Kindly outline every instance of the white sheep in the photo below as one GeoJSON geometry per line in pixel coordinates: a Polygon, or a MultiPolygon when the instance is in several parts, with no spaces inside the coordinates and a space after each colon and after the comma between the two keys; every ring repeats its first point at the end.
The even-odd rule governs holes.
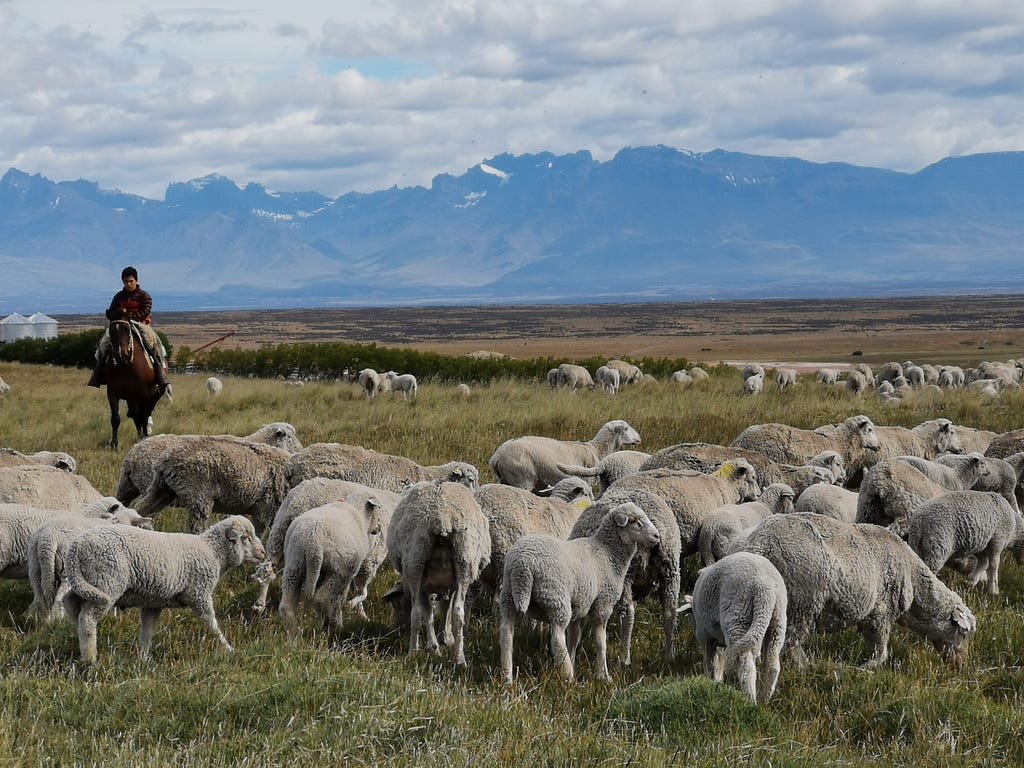
{"type": "Polygon", "coordinates": [[[820,368],[816,374],[816,382],[819,383],[834,386],[839,381],[840,373],[838,370],[829,368],[820,368]]]}
{"type": "Polygon", "coordinates": [[[542,436],[527,436],[510,439],[501,444],[493,453],[488,462],[499,482],[535,491],[551,486],[568,475],[558,469],[558,464],[592,466],[596,465],[600,459],[627,446],[639,444],[641,440],[639,433],[624,420],[614,420],[604,424],[589,442],[564,441],[542,436]]]}
{"type": "Polygon", "coordinates": [[[463,382],[456,385],[456,393],[460,396],[464,397],[468,397],[471,393],[471,389],[469,385],[463,382]]]}
{"type": "Polygon", "coordinates": [[[549,385],[551,389],[556,389],[559,385],[559,368],[553,368],[548,371],[546,376],[546,380],[549,385]]]}
{"type": "Polygon", "coordinates": [[[853,395],[861,395],[870,388],[870,381],[862,372],[854,370],[849,372],[844,385],[847,391],[853,395]]]}
{"type": "Polygon", "coordinates": [[[705,566],[710,565],[723,558],[728,551],[733,541],[744,532],[771,515],[789,513],[793,511],[794,490],[786,483],[772,483],[763,489],[761,494],[756,500],[744,503],[722,505],[709,513],[704,519],[698,534],[698,548],[705,566]]]}
{"type": "Polygon", "coordinates": [[[744,390],[747,395],[755,395],[759,394],[763,391],[764,383],[764,373],[759,374],[754,374],[748,377],[744,381],[744,390]]]}
{"type": "Polygon", "coordinates": [[[439,479],[463,484],[473,490],[479,483],[479,472],[474,465],[459,461],[433,466],[423,466],[406,457],[380,453],[363,447],[337,443],[318,443],[308,446],[293,456],[286,468],[288,483],[293,487],[305,480],[315,477],[321,477],[345,480],[402,494],[409,485],[420,481],[439,479]]]}
{"type": "Polygon", "coordinates": [[[702,368],[698,366],[694,366],[689,369],[689,374],[694,381],[705,381],[710,378],[710,374],[702,368]]]}
{"type": "Polygon", "coordinates": [[[558,386],[568,388],[571,392],[575,392],[578,387],[585,387],[589,389],[594,389],[596,385],[590,373],[585,367],[576,364],[564,363],[558,367],[558,386]]]}
{"type": "Polygon", "coordinates": [[[799,377],[798,370],[791,368],[778,368],[775,373],[775,381],[780,391],[792,386],[796,385],[799,377]]]}
{"type": "Polygon", "coordinates": [[[620,374],[616,369],[605,366],[601,366],[595,371],[594,380],[603,390],[613,395],[618,393],[620,385],[620,374]]]}
{"type": "MultiPolygon", "coordinates": [[[[130,504],[147,490],[153,478],[153,466],[160,455],[174,445],[186,442],[207,439],[208,435],[185,435],[161,434],[151,436],[134,444],[127,452],[123,460],[117,488],[114,495],[125,505],[130,504]]],[[[302,449],[302,445],[296,436],[295,427],[288,422],[273,422],[264,425],[249,435],[237,439],[272,445],[293,453],[302,449]]],[[[229,435],[216,435],[220,438],[230,438],[235,436],[229,435]]]]}
{"type": "Polygon", "coordinates": [[[781,668],[780,657],[785,641],[787,622],[787,590],[782,577],[775,566],[764,557],[747,552],[736,552],[699,571],[691,604],[696,640],[702,650],[705,673],[720,684],[729,670],[735,665],[740,686],[753,703],[764,703],[773,695],[781,668]]]}
{"type": "Polygon", "coordinates": [[[27,569],[29,581],[33,591],[33,601],[29,611],[40,621],[48,621],[64,616],[62,599],[68,589],[63,572],[65,555],[71,540],[90,528],[100,525],[111,524],[131,525],[152,529],[152,519],[140,516],[136,510],[125,507],[111,497],[106,497],[103,502],[107,509],[98,517],[89,517],[77,515],[60,516],[49,520],[38,526],[29,538],[27,550],[27,569]]]}
{"type": "Polygon", "coordinates": [[[344,501],[337,501],[311,509],[294,519],[288,529],[285,537],[281,593],[279,612],[288,636],[294,640],[298,634],[297,612],[300,594],[313,603],[326,629],[339,631],[343,623],[343,607],[357,576],[382,533],[382,507],[372,494],[351,494],[344,501]]]}
{"type": "Polygon", "coordinates": [[[946,453],[963,454],[959,433],[955,424],[948,419],[938,418],[923,422],[910,429],[899,426],[875,426],[875,433],[880,443],[880,447],[876,456],[877,460],[893,456],[917,456],[927,459],[932,459],[946,453]]]}
{"type": "Polygon", "coordinates": [[[615,370],[619,375],[620,381],[622,385],[632,384],[638,382],[643,375],[642,370],[636,365],[622,360],[615,359],[606,361],[605,367],[615,370]]]}
{"type": "Polygon", "coordinates": [[[211,376],[206,379],[205,384],[205,390],[208,395],[220,395],[223,390],[223,383],[219,378],[211,376]]]}
{"type": "Polygon", "coordinates": [[[358,372],[357,379],[365,395],[369,399],[374,398],[381,390],[381,376],[377,371],[371,368],[365,368],[358,372]]]}
{"type": "Polygon", "coordinates": [[[0,377],[0,395],[5,394],[11,390],[11,386],[0,377]]]}
{"type": "Polygon", "coordinates": [[[456,483],[426,480],[410,487],[396,507],[386,535],[386,543],[389,560],[402,579],[404,590],[411,600],[410,627],[410,653],[419,650],[421,634],[425,629],[427,650],[435,651],[439,648],[434,627],[431,595],[437,595],[446,606],[446,632],[450,622],[454,659],[457,666],[466,666],[463,640],[467,592],[489,562],[491,547],[487,520],[469,488],[456,483]]]}
{"type": "Polygon", "coordinates": [[[873,651],[863,668],[875,668],[887,660],[890,632],[897,622],[929,640],[946,660],[957,662],[966,654],[969,637],[978,629],[976,619],[960,597],[944,585],[906,543],[889,530],[873,525],[844,523],[821,515],[772,515],[738,541],[736,550],[760,554],[772,562],[782,576],[788,592],[786,644],[799,668],[807,666],[802,644],[814,629],[834,632],[849,626],[856,626],[873,651]]]}
{"type": "Polygon", "coordinates": [[[670,382],[684,386],[688,386],[694,382],[694,377],[687,371],[682,369],[673,372],[670,377],[670,382]]]}
{"type": "Polygon", "coordinates": [[[756,375],[764,376],[766,370],[759,363],[753,362],[747,362],[744,366],[741,372],[744,380],[756,375]]]}
{"type": "Polygon", "coordinates": [[[404,400],[408,400],[410,396],[415,400],[418,390],[418,385],[416,377],[411,374],[399,374],[393,371],[389,371],[385,374],[390,384],[390,390],[393,392],[401,392],[404,400]]]}
{"type": "Polygon", "coordinates": [[[558,470],[568,475],[583,478],[597,478],[598,494],[602,493],[614,482],[638,471],[643,463],[649,459],[651,455],[641,451],[623,450],[613,452],[602,458],[592,467],[558,463],[558,470]]]}
{"type": "Polygon", "coordinates": [[[950,492],[924,502],[911,512],[906,523],[906,541],[936,575],[951,559],[974,558],[974,565],[967,581],[971,587],[987,578],[988,594],[999,594],[998,576],[1000,561],[1004,550],[1024,534],[1024,518],[997,492],[964,490],[950,492]]]}
{"type": "Polygon", "coordinates": [[[23,504],[40,508],[58,509],[74,507],[101,499],[103,495],[82,476],[68,472],[53,466],[32,464],[7,467],[0,467],[0,503],[9,504],[23,504]]]}
{"type": "Polygon", "coordinates": [[[66,614],[77,627],[81,659],[87,663],[95,663],[97,656],[97,622],[113,607],[140,607],[140,626],[139,657],[148,660],[158,618],[164,607],[191,607],[228,652],[233,650],[218,625],[213,602],[214,589],[224,571],[245,562],[257,563],[265,557],[264,549],[250,521],[238,515],[222,520],[200,534],[157,532],[131,526],[111,525],[92,528],[71,542],[65,558],[65,575],[70,589],[63,601],[66,614]]]}
{"type": "Polygon", "coordinates": [[[521,537],[506,555],[500,598],[501,619],[499,637],[502,677],[509,684],[513,679],[513,634],[516,620],[528,615],[549,625],[551,653],[564,678],[571,681],[574,676],[574,660],[585,619],[593,631],[598,679],[610,680],[607,664],[607,622],[622,593],[626,573],[638,545],[653,546],[660,542],[658,531],[641,508],[626,502],[608,512],[593,535],[567,541],[540,534],[521,537]]]}
{"type": "Polygon", "coordinates": [[[0,448],[0,467],[10,467],[24,465],[42,465],[51,466],[74,474],[77,468],[77,463],[73,456],[63,452],[41,451],[30,454],[24,454],[9,448],[0,448]]]}
{"type": "Polygon", "coordinates": [[[816,484],[808,487],[797,497],[794,503],[794,513],[819,514],[851,523],[856,522],[857,512],[858,493],[836,485],[816,484]]]}

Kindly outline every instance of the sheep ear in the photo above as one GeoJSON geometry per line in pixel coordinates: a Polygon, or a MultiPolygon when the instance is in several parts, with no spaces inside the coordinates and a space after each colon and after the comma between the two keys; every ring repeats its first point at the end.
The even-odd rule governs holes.
{"type": "Polygon", "coordinates": [[[951,616],[951,620],[962,632],[967,633],[972,631],[975,627],[974,617],[964,608],[959,606],[953,609],[951,616]]]}
{"type": "Polygon", "coordinates": [[[241,536],[241,532],[236,525],[231,525],[228,529],[226,533],[226,538],[231,541],[237,541],[241,536]]]}
{"type": "Polygon", "coordinates": [[[462,477],[465,473],[462,467],[457,467],[453,469],[453,475],[457,477],[462,477]]]}
{"type": "Polygon", "coordinates": [[[367,515],[372,514],[376,509],[380,508],[381,504],[375,497],[369,497],[365,499],[364,510],[367,515]]]}
{"type": "Polygon", "coordinates": [[[630,518],[628,514],[624,512],[620,512],[615,514],[615,523],[620,527],[624,527],[628,525],[630,518]]]}

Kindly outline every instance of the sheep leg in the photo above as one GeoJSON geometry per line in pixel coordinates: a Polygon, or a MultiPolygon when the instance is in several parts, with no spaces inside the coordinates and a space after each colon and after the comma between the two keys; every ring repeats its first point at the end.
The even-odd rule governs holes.
{"type": "Polygon", "coordinates": [[[194,607],[195,612],[200,619],[205,623],[208,628],[216,637],[224,650],[230,652],[234,650],[224,635],[220,628],[215,614],[212,595],[210,595],[200,604],[194,607]]]}
{"type": "Polygon", "coordinates": [[[501,620],[499,631],[500,663],[502,675],[502,679],[507,683],[512,683],[513,679],[513,673],[512,658],[515,617],[503,614],[501,620]]]}
{"type": "Polygon", "coordinates": [[[635,606],[632,596],[631,586],[626,584],[618,606],[621,649],[620,653],[621,663],[625,666],[631,665],[631,649],[632,637],[635,621],[635,606]]]}
{"type": "Polygon", "coordinates": [[[701,644],[704,670],[707,677],[719,682],[718,671],[720,664],[717,658],[719,652],[719,648],[716,640],[712,637],[705,636],[701,644]]]}
{"type": "Polygon", "coordinates": [[[552,623],[550,626],[550,647],[552,655],[564,679],[571,682],[574,678],[573,662],[568,650],[566,643],[566,627],[552,623]]]}
{"type": "Polygon", "coordinates": [[[312,600],[325,630],[330,631],[340,629],[342,616],[342,610],[343,601],[338,599],[345,594],[347,584],[335,576],[330,576],[314,592],[312,600]]]}
{"type": "Polygon", "coordinates": [[[888,644],[891,626],[885,615],[871,615],[859,626],[860,632],[867,642],[872,645],[873,651],[872,655],[860,668],[864,670],[872,670],[885,662],[888,656],[888,644]]]}
{"type": "Polygon", "coordinates": [[[999,594],[999,585],[998,581],[999,575],[999,570],[1001,559],[1001,551],[996,550],[989,554],[988,563],[988,592],[991,596],[999,594]]]}
{"type": "Polygon", "coordinates": [[[82,661],[88,664],[94,664],[97,659],[97,625],[100,618],[109,610],[109,606],[87,602],[83,601],[77,613],[78,634],[80,654],[82,661]]]}
{"type": "Polygon", "coordinates": [[[566,644],[570,659],[574,665],[577,650],[581,639],[582,629],[580,620],[572,620],[568,625],[566,632],[566,644]]]}
{"type": "Polygon", "coordinates": [[[604,681],[611,681],[611,677],[608,670],[607,661],[607,622],[608,616],[594,618],[592,626],[593,638],[596,651],[597,661],[597,679],[604,681]]]}
{"type": "Polygon", "coordinates": [[[292,640],[296,640],[299,635],[297,616],[297,612],[299,596],[297,585],[287,578],[282,578],[282,588],[278,611],[288,637],[292,640]]]}
{"type": "Polygon", "coordinates": [[[449,613],[451,617],[452,630],[454,637],[453,648],[456,666],[467,666],[464,650],[465,605],[467,586],[460,581],[457,585],[449,607],[449,613]]]}
{"type": "Polygon", "coordinates": [[[436,636],[434,632],[432,610],[429,600],[429,596],[425,594],[418,588],[411,588],[410,639],[410,654],[419,650],[421,629],[426,628],[427,641],[426,646],[428,650],[436,650],[438,646],[436,636]]]}
{"type": "Polygon", "coordinates": [[[677,625],[677,607],[680,589],[680,575],[677,563],[674,568],[669,563],[669,573],[663,577],[661,589],[662,618],[664,637],[664,663],[668,666],[675,658],[674,637],[677,625]]]}
{"type": "Polygon", "coordinates": [[[773,617],[773,622],[769,627],[763,642],[760,668],[759,697],[760,704],[766,702],[774,693],[781,669],[780,658],[784,642],[784,632],[779,632],[776,622],[781,618],[777,615],[773,617]]]}
{"type": "Polygon", "coordinates": [[[156,629],[157,622],[161,612],[161,608],[157,607],[140,607],[140,628],[139,657],[143,660],[149,660],[151,657],[151,650],[152,642],[156,629]]]}
{"type": "Polygon", "coordinates": [[[199,534],[209,526],[209,518],[213,511],[214,505],[214,501],[205,499],[200,502],[189,506],[189,514],[187,522],[187,532],[199,534]]]}
{"type": "Polygon", "coordinates": [[[757,693],[756,689],[757,673],[753,651],[748,649],[739,654],[738,663],[737,674],[741,690],[746,694],[752,703],[757,703],[757,693]]]}

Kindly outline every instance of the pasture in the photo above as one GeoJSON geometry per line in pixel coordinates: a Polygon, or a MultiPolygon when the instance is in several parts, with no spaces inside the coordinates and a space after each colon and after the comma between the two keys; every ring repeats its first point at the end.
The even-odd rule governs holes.
{"type": "MultiPolygon", "coordinates": [[[[677,659],[666,669],[662,663],[660,617],[647,603],[638,605],[632,667],[615,665],[616,631],[610,630],[611,685],[593,680],[588,638],[581,644],[577,684],[566,686],[554,673],[543,638],[521,627],[516,642],[517,683],[511,689],[499,682],[497,624],[489,601],[478,601],[467,629],[468,670],[456,671],[447,656],[406,655],[407,638],[391,631],[390,611],[379,597],[393,582],[385,565],[366,604],[370,620],[347,619],[346,631],[334,638],[314,629],[311,611],[303,613],[303,636],[289,643],[276,614],[277,586],[265,617],[250,612],[258,588],[243,568],[223,580],[215,597],[221,625],[236,651],[225,655],[191,612],[168,611],[161,617],[150,663],[137,661],[138,615],[134,610],[105,618],[99,628],[99,663],[91,669],[79,664],[76,634],[68,622],[36,627],[22,621],[32,593],[25,581],[0,581],[0,752],[11,765],[394,765],[776,765],[1020,765],[1024,760],[1024,569],[1006,558],[998,597],[951,579],[978,618],[979,629],[965,667],[949,668],[917,636],[898,628],[892,637],[890,661],[872,673],[856,669],[866,659],[866,647],[855,632],[815,636],[807,646],[811,667],[798,674],[785,657],[776,697],[756,709],[731,685],[718,686],[702,677],[701,659],[688,618],[680,621],[677,659]]],[[[368,403],[355,384],[320,381],[289,389],[283,382],[225,377],[221,396],[206,395],[203,375],[174,377],[175,400],[157,405],[154,432],[247,434],[270,421],[290,421],[302,442],[349,442],[433,465],[458,458],[480,467],[482,482],[494,482],[486,460],[502,440],[527,433],[587,440],[609,419],[625,419],[641,433],[645,452],[688,440],[728,444],[748,424],[777,421],[810,428],[863,412],[878,423],[911,426],[940,415],[965,426],[1002,431],[1024,427],[1024,394],[1007,392],[993,401],[966,390],[916,398],[895,406],[815,385],[810,375],[782,394],[771,383],[759,398],[743,397],[739,373],[686,389],[671,386],[625,387],[620,394],[552,392],[544,383],[495,382],[459,397],[454,388],[422,383],[415,402],[387,395],[368,403]]],[[[78,471],[106,494],[116,487],[122,455],[136,440],[123,426],[120,452],[108,450],[109,424],[105,396],[85,386],[88,371],[9,364],[0,373],[13,389],[0,397],[0,444],[25,452],[62,449],[79,459],[78,471]]],[[[156,520],[159,529],[182,530],[183,513],[172,507],[156,520]]]]}

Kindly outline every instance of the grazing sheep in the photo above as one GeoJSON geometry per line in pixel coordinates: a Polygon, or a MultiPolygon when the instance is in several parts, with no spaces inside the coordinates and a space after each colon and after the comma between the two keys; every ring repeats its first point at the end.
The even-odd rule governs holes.
{"type": "Polygon", "coordinates": [[[556,389],[559,385],[559,368],[552,368],[547,372],[546,380],[549,385],[551,389],[556,389]]]}
{"type": "Polygon", "coordinates": [[[873,649],[870,658],[861,668],[871,669],[887,661],[890,631],[897,622],[929,640],[946,660],[957,662],[966,656],[969,638],[977,629],[976,619],[960,597],[943,585],[906,543],[890,531],[873,525],[851,524],[818,515],[778,515],[767,518],[741,540],[736,549],[762,555],[772,562],[782,576],[787,589],[787,644],[798,667],[807,666],[802,644],[814,628],[832,632],[854,625],[873,649]]]}
{"type": "Polygon", "coordinates": [[[911,387],[920,388],[924,386],[926,382],[925,372],[921,367],[911,361],[906,361],[903,365],[903,376],[911,387]]]}
{"type": "Polygon", "coordinates": [[[415,376],[411,374],[402,374],[400,375],[393,371],[389,371],[385,374],[389,382],[391,392],[401,392],[405,400],[409,400],[410,394],[415,400],[418,390],[418,384],[415,376]]]}
{"type": "Polygon", "coordinates": [[[995,492],[964,490],[950,492],[924,502],[911,512],[906,524],[907,543],[936,575],[951,559],[974,558],[974,566],[969,577],[969,585],[973,586],[987,578],[988,594],[999,594],[998,573],[1002,552],[1024,532],[1024,518],[1001,496],[995,492]]]}
{"type": "Polygon", "coordinates": [[[0,376],[0,395],[5,394],[10,391],[11,388],[9,384],[7,383],[0,376]]]}
{"type": "Polygon", "coordinates": [[[381,377],[376,370],[370,368],[366,368],[359,371],[357,375],[357,380],[367,399],[371,399],[381,392],[381,377]]]}
{"type": "Polygon", "coordinates": [[[26,455],[9,448],[0,448],[0,467],[11,467],[25,465],[46,465],[72,473],[77,470],[77,461],[70,455],[63,452],[41,451],[26,455]]]}
{"type": "Polygon", "coordinates": [[[821,384],[832,385],[832,386],[836,385],[839,380],[840,372],[837,370],[829,368],[820,368],[816,374],[816,382],[821,384]]]}
{"type": "Polygon", "coordinates": [[[775,373],[775,381],[780,391],[797,384],[798,379],[798,370],[790,368],[778,368],[775,373]]]}
{"type": "Polygon", "coordinates": [[[670,382],[684,386],[687,386],[693,383],[694,379],[692,375],[685,370],[677,370],[670,375],[670,382]]]}
{"type": "Polygon", "coordinates": [[[702,368],[698,366],[694,366],[689,369],[689,374],[694,381],[704,381],[710,379],[710,374],[702,368]]]}
{"type": "Polygon", "coordinates": [[[469,385],[465,383],[459,383],[456,387],[456,393],[461,396],[466,397],[471,394],[471,389],[469,385]]]}
{"type": "Polygon", "coordinates": [[[759,394],[763,391],[764,383],[764,374],[755,374],[744,379],[744,390],[747,395],[755,395],[759,394]]]}
{"type": "Polygon", "coordinates": [[[593,535],[567,541],[540,534],[523,536],[506,555],[500,598],[501,619],[499,637],[502,677],[509,684],[513,679],[513,636],[516,620],[528,615],[549,625],[551,652],[565,680],[574,679],[574,662],[585,619],[593,631],[596,653],[596,678],[610,681],[607,665],[607,622],[622,593],[626,573],[638,545],[653,546],[660,542],[658,531],[643,510],[635,504],[625,502],[608,512],[593,535]]]}
{"type": "Polygon", "coordinates": [[[643,374],[642,370],[636,365],[620,360],[610,360],[606,362],[605,367],[615,370],[619,374],[619,378],[622,385],[637,383],[642,378],[643,374]]]}
{"type": "Polygon", "coordinates": [[[562,363],[558,369],[558,383],[559,387],[567,387],[571,392],[575,392],[578,387],[585,387],[589,389],[594,389],[596,385],[588,370],[582,366],[568,363],[562,363]]]}
{"type": "Polygon", "coordinates": [[[501,444],[490,457],[489,464],[499,482],[533,491],[552,486],[568,475],[558,469],[558,464],[592,466],[596,465],[600,459],[627,446],[639,444],[641,440],[639,433],[624,420],[613,420],[604,424],[589,442],[564,441],[542,436],[527,436],[510,439],[501,444]]]}
{"type": "MultiPolygon", "coordinates": [[[[207,435],[184,435],[163,434],[151,436],[133,445],[127,452],[123,461],[117,489],[114,495],[126,506],[146,492],[153,479],[153,466],[160,455],[174,445],[186,442],[207,439],[207,435]]],[[[272,445],[293,453],[302,449],[293,426],[286,422],[274,422],[262,426],[250,435],[236,439],[272,445]]],[[[218,438],[230,438],[235,436],[229,435],[217,435],[218,438]]]]}
{"type": "Polygon", "coordinates": [[[742,458],[751,464],[756,470],[758,485],[763,487],[775,482],[783,482],[780,466],[758,452],[707,443],[682,443],[661,449],[640,465],[639,472],[655,469],[692,470],[711,475],[722,463],[733,459],[742,458]]]}
{"type": "MultiPolygon", "coordinates": [[[[352,496],[373,497],[380,506],[376,516],[385,533],[395,507],[401,498],[400,494],[358,483],[322,477],[314,477],[303,481],[289,491],[274,516],[265,544],[267,556],[265,561],[259,565],[253,578],[260,584],[260,590],[253,607],[254,611],[260,612],[265,611],[270,584],[283,564],[286,534],[292,522],[307,511],[352,496]]],[[[353,585],[356,596],[347,603],[348,607],[356,610],[361,617],[365,618],[365,610],[362,605],[368,593],[368,588],[378,569],[387,557],[383,534],[375,542],[370,552],[365,558],[353,585]]]]}
{"type": "Polygon", "coordinates": [[[282,582],[279,612],[287,634],[292,640],[298,636],[297,610],[300,594],[312,601],[326,630],[340,631],[343,623],[343,607],[352,587],[377,541],[381,539],[382,527],[387,523],[381,519],[382,507],[373,495],[356,493],[345,499],[313,508],[295,518],[287,530],[284,547],[282,582]]]}
{"type": "Polygon", "coordinates": [[[153,467],[153,480],[135,508],[144,516],[152,516],[171,504],[188,509],[187,530],[195,534],[205,528],[211,513],[248,515],[261,531],[265,531],[289,489],[284,469],[292,454],[282,448],[233,438],[208,437],[200,440],[176,443],[159,455],[153,467]]]}
{"type": "Polygon", "coordinates": [[[56,509],[73,507],[99,500],[103,496],[86,478],[52,466],[38,464],[30,464],[7,467],[0,467],[0,504],[23,504],[40,508],[56,509]]]}
{"type": "Polygon", "coordinates": [[[214,609],[213,592],[221,576],[228,568],[261,561],[266,554],[250,520],[238,515],[222,520],[200,534],[158,532],[130,526],[111,525],[92,528],[71,542],[65,558],[65,574],[70,590],[63,600],[66,615],[77,626],[81,659],[87,663],[95,663],[97,656],[97,622],[113,607],[140,607],[139,657],[148,660],[160,610],[166,607],[191,607],[228,652],[233,650],[219,627],[214,609]]]}
{"type": "Polygon", "coordinates": [[[336,443],[316,443],[295,454],[289,462],[285,471],[289,485],[293,487],[305,480],[315,477],[340,479],[390,491],[396,493],[403,493],[412,483],[437,479],[464,484],[472,490],[479,484],[479,472],[474,466],[465,462],[455,461],[435,466],[423,466],[406,457],[380,453],[363,447],[336,443]]]}
{"type": "Polygon", "coordinates": [[[892,361],[886,363],[881,367],[875,380],[876,386],[886,381],[891,382],[894,386],[897,379],[903,377],[903,370],[902,365],[897,362],[892,361]]]}
{"type": "Polygon", "coordinates": [[[557,469],[567,475],[583,478],[597,478],[598,494],[602,493],[615,481],[638,471],[643,463],[650,458],[650,454],[644,452],[631,450],[614,451],[603,458],[592,467],[557,463],[557,469]]]}
{"type": "Polygon", "coordinates": [[[425,629],[427,650],[438,651],[430,595],[435,594],[448,605],[446,614],[450,613],[453,650],[456,666],[466,666],[463,640],[466,594],[489,562],[491,549],[488,522],[469,488],[456,483],[437,481],[419,482],[408,489],[396,507],[386,535],[388,556],[394,568],[402,576],[403,588],[412,601],[410,619],[410,653],[419,650],[421,632],[425,629]]]}
{"type": "Polygon", "coordinates": [[[98,525],[113,524],[132,525],[152,530],[152,519],[140,516],[136,510],[125,507],[110,496],[101,501],[108,507],[99,517],[88,517],[77,515],[61,516],[51,519],[37,527],[29,538],[27,550],[27,566],[28,576],[33,592],[33,601],[28,613],[34,614],[38,621],[50,621],[63,616],[63,597],[69,589],[64,579],[64,560],[70,541],[87,530],[98,525]]]}
{"type": "Polygon", "coordinates": [[[205,380],[205,390],[208,395],[220,395],[223,390],[223,383],[219,378],[210,376],[205,380]]]}
{"type": "Polygon", "coordinates": [[[620,375],[618,371],[612,368],[605,366],[601,366],[596,371],[594,377],[595,382],[605,391],[613,395],[618,393],[620,385],[620,375]]]}
{"type": "Polygon", "coordinates": [[[794,503],[794,512],[808,514],[818,514],[851,523],[856,522],[857,514],[858,493],[835,485],[817,484],[808,487],[798,495],[794,503]]]}
{"type": "Polygon", "coordinates": [[[705,566],[711,565],[725,556],[734,540],[744,532],[771,515],[792,513],[795,495],[793,489],[784,483],[773,483],[765,488],[756,500],[744,503],[723,505],[710,512],[704,519],[698,534],[698,548],[705,566]]]}
{"type": "Polygon", "coordinates": [[[702,648],[705,673],[720,684],[730,668],[736,666],[740,686],[753,703],[764,703],[773,695],[781,668],[780,659],[785,640],[787,623],[787,590],[782,577],[774,565],[764,557],[747,552],[736,552],[701,570],[695,585],[691,606],[697,643],[702,648]],[[756,668],[760,659],[760,676],[756,668]]]}
{"type": "Polygon", "coordinates": [[[764,368],[760,364],[753,362],[747,362],[742,369],[742,378],[745,380],[752,376],[757,375],[764,376],[765,372],[764,368]]]}
{"type": "Polygon", "coordinates": [[[494,595],[498,595],[505,554],[522,535],[542,533],[560,538],[567,538],[580,514],[593,500],[589,484],[576,476],[560,480],[551,490],[548,498],[539,497],[523,489],[501,484],[484,484],[474,492],[474,496],[488,522],[491,543],[490,562],[480,575],[480,581],[485,590],[494,595]]]}
{"type": "Polygon", "coordinates": [[[1024,452],[1018,452],[1007,456],[1002,460],[1008,463],[1016,474],[1017,480],[1014,491],[1017,502],[1018,509],[1024,512],[1024,452]]]}
{"type": "Polygon", "coordinates": [[[871,367],[867,364],[862,362],[855,365],[854,369],[864,375],[870,388],[875,386],[875,376],[871,367]]]}
{"type": "Polygon", "coordinates": [[[848,392],[853,395],[860,395],[870,388],[869,380],[864,374],[859,371],[851,371],[848,375],[845,381],[845,387],[848,392]]]}

